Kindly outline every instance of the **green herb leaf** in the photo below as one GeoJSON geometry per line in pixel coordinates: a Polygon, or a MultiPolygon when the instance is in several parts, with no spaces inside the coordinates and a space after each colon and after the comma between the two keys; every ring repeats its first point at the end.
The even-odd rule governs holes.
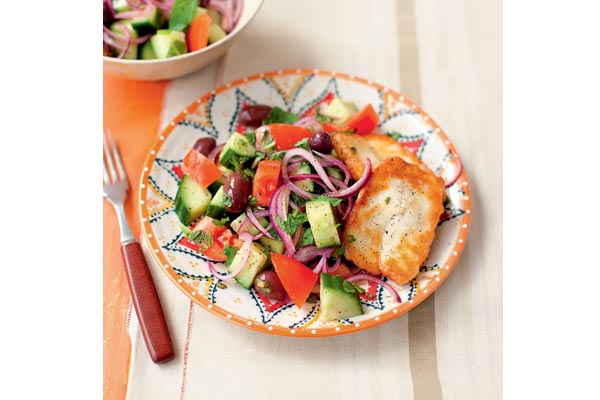
{"type": "Polygon", "coordinates": [[[304,149],[308,151],[310,151],[311,150],[309,145],[308,142],[308,138],[304,138],[293,145],[296,147],[304,149]]]}
{"type": "Polygon", "coordinates": [[[304,222],[308,221],[307,215],[304,213],[298,212],[298,210],[294,210],[293,214],[289,214],[285,220],[275,215],[275,221],[284,231],[290,235],[293,235],[296,231],[304,222]]]}
{"type": "Polygon", "coordinates": [[[255,171],[249,168],[246,168],[242,170],[242,175],[248,178],[253,179],[255,175],[255,171]]]}
{"type": "Polygon", "coordinates": [[[403,136],[402,135],[400,132],[396,131],[391,131],[393,132],[389,132],[386,134],[396,140],[403,136]]]}
{"type": "Polygon", "coordinates": [[[300,240],[298,244],[298,247],[315,244],[314,236],[311,228],[309,228],[304,230],[300,240]]]}
{"type": "Polygon", "coordinates": [[[227,257],[224,263],[227,267],[231,265],[236,254],[237,254],[238,249],[239,248],[227,245],[224,248],[223,252],[226,257],[227,257]]]}
{"type": "Polygon", "coordinates": [[[255,132],[251,131],[244,134],[244,135],[253,146],[257,145],[256,144],[256,139],[255,132]]]}
{"type": "Polygon", "coordinates": [[[200,230],[190,231],[188,228],[187,233],[183,232],[186,237],[191,241],[199,245],[202,251],[206,250],[214,244],[214,240],[211,234],[207,232],[200,230]]]}
{"type": "Polygon", "coordinates": [[[274,228],[271,228],[269,231],[269,232],[274,239],[280,241],[281,241],[281,239],[277,233],[274,228]]]}
{"type": "Polygon", "coordinates": [[[345,244],[343,244],[339,247],[333,252],[331,257],[334,258],[341,256],[342,256],[345,250],[345,244]]]}
{"type": "Polygon", "coordinates": [[[232,198],[226,195],[225,196],[223,203],[223,206],[227,208],[227,207],[231,207],[233,204],[232,198]]]}
{"type": "Polygon", "coordinates": [[[282,151],[274,153],[268,158],[271,160],[282,161],[284,157],[286,152],[285,151],[282,151]]]}
{"type": "Polygon", "coordinates": [[[262,145],[264,149],[264,151],[268,154],[270,154],[275,147],[275,141],[273,137],[269,132],[268,130],[265,130],[262,140],[262,145]]]}
{"type": "Polygon", "coordinates": [[[216,226],[222,226],[226,223],[230,221],[230,219],[229,217],[225,217],[219,220],[216,220],[216,219],[211,222],[216,226]]]}
{"type": "Polygon", "coordinates": [[[242,170],[244,163],[250,159],[247,157],[235,154],[233,155],[232,155],[229,161],[234,171],[238,172],[242,170]]]}
{"type": "Polygon", "coordinates": [[[265,125],[275,123],[283,123],[292,124],[296,122],[300,117],[296,114],[287,112],[280,108],[276,106],[271,109],[271,110],[268,116],[263,120],[262,124],[265,125]]]}
{"type": "Polygon", "coordinates": [[[248,199],[248,205],[252,207],[256,207],[256,200],[257,202],[256,196],[249,196],[248,199]]]}
{"type": "Polygon", "coordinates": [[[391,199],[390,197],[386,197],[385,199],[385,203],[388,204],[389,204],[389,203],[391,199]]]}
{"type": "Polygon", "coordinates": [[[346,292],[352,293],[356,293],[357,292],[361,294],[365,293],[367,291],[366,290],[358,285],[358,284],[344,280],[342,284],[343,288],[346,292]]]}
{"type": "Polygon", "coordinates": [[[332,206],[333,207],[340,205],[342,201],[342,199],[336,198],[331,198],[325,195],[321,195],[311,200],[312,201],[325,201],[329,202],[332,206]]]}
{"type": "Polygon", "coordinates": [[[266,293],[271,293],[271,291],[272,291],[268,282],[268,281],[258,278],[256,278],[256,286],[260,288],[260,290],[266,293]]]}
{"type": "Polygon", "coordinates": [[[354,235],[350,234],[348,236],[348,243],[352,243],[352,242],[356,241],[356,239],[354,235]]]}
{"type": "Polygon", "coordinates": [[[304,206],[305,204],[308,200],[300,196],[294,192],[293,191],[290,195],[291,199],[294,203],[300,207],[304,206]]]}
{"type": "Polygon", "coordinates": [[[350,147],[352,153],[355,153],[353,154],[357,153],[357,148],[353,146],[350,147]]]}
{"type": "Polygon", "coordinates": [[[196,10],[199,5],[199,0],[175,0],[170,14],[169,21],[169,29],[176,31],[183,31],[189,24],[193,19],[195,15],[196,10]]]}
{"type": "Polygon", "coordinates": [[[332,122],[333,120],[333,118],[329,116],[323,115],[325,114],[320,113],[320,106],[316,106],[318,107],[315,107],[316,118],[318,122],[323,123],[332,122]]]}
{"type": "Polygon", "coordinates": [[[345,280],[343,280],[342,284],[344,291],[348,292],[349,293],[356,293],[357,291],[355,287],[352,283],[345,280]]]}

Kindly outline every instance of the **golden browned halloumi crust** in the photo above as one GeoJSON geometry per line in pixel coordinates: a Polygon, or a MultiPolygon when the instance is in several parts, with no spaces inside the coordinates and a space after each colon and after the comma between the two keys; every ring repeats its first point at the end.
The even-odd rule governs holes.
{"type": "Polygon", "coordinates": [[[347,166],[351,174],[354,179],[359,179],[364,172],[365,166],[365,160],[368,156],[372,164],[373,169],[380,164],[381,158],[369,144],[359,135],[346,133],[336,133],[331,137],[334,148],[338,156],[347,166]]]}
{"type": "Polygon", "coordinates": [[[364,172],[366,157],[370,158],[374,170],[384,159],[391,157],[400,157],[405,161],[412,164],[416,164],[424,168],[428,167],[415,155],[394,139],[386,135],[378,134],[373,134],[362,136],[356,134],[342,133],[338,133],[332,136],[332,142],[335,150],[338,156],[348,167],[354,179],[359,179],[364,172]]]}
{"type": "Polygon", "coordinates": [[[347,220],[342,238],[345,245],[344,256],[358,267],[374,274],[381,274],[400,284],[405,284],[416,276],[420,267],[427,257],[443,207],[445,192],[444,181],[427,169],[422,169],[417,165],[408,163],[399,157],[391,157],[384,160],[375,171],[361,192],[347,220]]]}
{"type": "Polygon", "coordinates": [[[401,145],[401,143],[389,136],[380,134],[370,134],[362,137],[375,151],[382,161],[387,158],[394,157],[400,157],[406,162],[427,168],[427,166],[412,152],[401,145]]]}

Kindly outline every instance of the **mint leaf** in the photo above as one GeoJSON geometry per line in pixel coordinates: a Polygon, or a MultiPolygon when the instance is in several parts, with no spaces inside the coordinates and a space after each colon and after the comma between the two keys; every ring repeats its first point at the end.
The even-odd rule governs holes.
{"type": "Polygon", "coordinates": [[[207,232],[200,230],[191,231],[188,229],[185,231],[183,231],[184,235],[191,241],[197,244],[201,247],[201,251],[206,250],[214,244],[214,240],[211,234],[207,232]]]}
{"type": "Polygon", "coordinates": [[[341,244],[343,245],[339,247],[332,253],[331,257],[334,258],[341,256],[342,256],[345,250],[345,244],[341,244]]]}
{"type": "Polygon", "coordinates": [[[389,132],[386,134],[396,140],[403,136],[402,135],[400,132],[396,131],[391,131],[393,132],[389,132]]]}
{"type": "Polygon", "coordinates": [[[176,31],[183,31],[189,24],[193,19],[195,15],[197,9],[199,5],[199,0],[175,0],[170,14],[169,21],[169,29],[176,31]]]}
{"type": "Polygon", "coordinates": [[[271,109],[271,110],[268,116],[262,122],[263,125],[266,125],[274,123],[281,123],[292,124],[296,122],[299,118],[297,114],[287,112],[280,108],[276,106],[271,109]]]}
{"type": "Polygon", "coordinates": [[[219,220],[216,220],[216,219],[211,222],[216,226],[222,226],[226,223],[230,221],[230,219],[229,217],[225,217],[219,220]]]}
{"type": "Polygon", "coordinates": [[[311,228],[305,229],[298,244],[298,247],[315,244],[314,236],[311,228]]]}
{"type": "Polygon", "coordinates": [[[256,144],[256,139],[255,132],[253,132],[252,131],[244,134],[244,135],[253,146],[257,145],[256,144]]]}
{"type": "Polygon", "coordinates": [[[304,149],[308,151],[310,151],[311,150],[309,145],[308,142],[308,138],[304,138],[302,139],[296,143],[295,143],[294,147],[296,147],[304,149]]]}
{"type": "Polygon", "coordinates": [[[361,294],[366,292],[366,290],[355,283],[344,280],[342,283],[343,288],[346,292],[351,293],[355,293],[357,292],[361,294]]]}
{"type": "Polygon", "coordinates": [[[317,197],[312,199],[311,201],[325,201],[329,202],[332,206],[333,207],[340,205],[342,201],[342,199],[336,198],[330,198],[330,197],[323,195],[321,195],[317,197]]]}
{"type": "Polygon", "coordinates": [[[224,248],[223,252],[226,257],[227,257],[224,263],[226,266],[230,266],[232,263],[238,250],[237,248],[232,246],[226,245],[224,248]]]}
{"type": "Polygon", "coordinates": [[[286,153],[286,151],[281,151],[279,152],[274,153],[268,158],[271,160],[282,161],[286,153]]]}
{"type": "Polygon", "coordinates": [[[299,212],[298,213],[296,209],[292,214],[289,214],[285,220],[275,215],[275,221],[284,231],[290,235],[293,235],[296,231],[304,222],[308,221],[307,214],[299,212]]]}
{"type": "Polygon", "coordinates": [[[261,142],[265,152],[268,154],[275,148],[275,141],[273,137],[269,132],[270,131],[266,130],[263,135],[262,142],[261,142]]]}
{"type": "Polygon", "coordinates": [[[320,106],[317,106],[315,109],[316,118],[318,122],[323,123],[332,122],[333,120],[333,118],[320,113],[320,106]]]}
{"type": "Polygon", "coordinates": [[[293,191],[290,195],[290,197],[293,202],[300,207],[304,206],[305,204],[308,200],[300,196],[294,192],[293,191]]]}

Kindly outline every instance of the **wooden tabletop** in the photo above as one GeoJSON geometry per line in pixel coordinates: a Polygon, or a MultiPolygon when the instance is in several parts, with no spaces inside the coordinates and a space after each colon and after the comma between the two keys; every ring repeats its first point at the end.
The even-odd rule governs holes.
{"type": "MultiPolygon", "coordinates": [[[[435,385],[413,385],[411,392],[415,399],[458,398],[501,398],[502,364],[502,260],[501,243],[502,221],[502,137],[501,133],[502,89],[501,3],[496,1],[382,0],[375,5],[357,1],[295,1],[267,0],[255,20],[225,58],[197,73],[171,82],[135,82],[104,75],[104,126],[111,129],[121,149],[132,186],[138,187],[142,164],[161,126],[199,96],[218,84],[256,73],[284,68],[310,67],[352,73],[399,90],[418,103],[442,126],[460,154],[471,181],[473,212],[472,224],[466,248],[452,274],[434,294],[397,323],[398,335],[409,338],[406,349],[410,356],[413,383],[426,368],[437,368],[439,379],[435,385]]],[[[104,204],[104,378],[105,400],[126,398],[130,353],[130,343],[126,328],[129,294],[119,252],[116,218],[110,205],[104,204]]],[[[125,207],[135,234],[139,234],[136,191],[132,191],[125,207]]]]}

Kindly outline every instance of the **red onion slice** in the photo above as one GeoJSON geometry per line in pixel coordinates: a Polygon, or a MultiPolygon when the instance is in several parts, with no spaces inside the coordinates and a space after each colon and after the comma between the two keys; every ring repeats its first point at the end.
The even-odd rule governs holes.
{"type": "Polygon", "coordinates": [[[324,256],[323,255],[313,270],[313,273],[318,274],[322,272],[327,272],[325,271],[327,263],[327,258],[324,256]]]}
{"type": "Polygon", "coordinates": [[[325,171],[323,167],[314,155],[310,152],[304,149],[300,148],[294,148],[287,151],[282,161],[282,174],[284,179],[287,179],[288,175],[287,170],[287,166],[291,159],[291,158],[299,156],[307,160],[312,166],[328,188],[333,191],[337,191],[336,190],[329,177],[325,171]]]}
{"type": "Polygon", "coordinates": [[[220,0],[211,0],[207,8],[220,12],[222,16],[221,25],[223,29],[226,33],[230,33],[233,28],[233,20],[232,9],[225,3],[220,0]]]}
{"type": "Polygon", "coordinates": [[[225,143],[223,143],[215,147],[209,152],[208,157],[213,163],[217,164],[217,159],[225,145],[225,143]]]}
{"type": "Polygon", "coordinates": [[[353,195],[357,193],[363,188],[370,177],[372,173],[372,165],[370,159],[366,157],[365,161],[366,165],[362,176],[352,185],[346,189],[341,190],[328,193],[328,196],[336,198],[344,198],[353,195]]]}
{"type": "Polygon", "coordinates": [[[253,224],[256,229],[258,229],[260,233],[269,238],[274,240],[275,238],[268,232],[267,228],[263,227],[253,213],[250,207],[249,206],[246,210],[246,214],[251,223],[253,224]]]}
{"type": "Polygon", "coordinates": [[[245,268],[250,258],[251,247],[253,242],[253,236],[247,232],[242,232],[239,237],[244,243],[243,244],[239,251],[242,257],[240,264],[235,270],[228,274],[222,274],[217,271],[209,260],[207,263],[209,270],[214,276],[220,280],[226,280],[234,278],[245,268]]]}
{"type": "Polygon", "coordinates": [[[373,282],[383,287],[390,292],[395,302],[401,303],[400,297],[396,290],[390,285],[386,282],[381,279],[365,273],[360,273],[345,279],[350,282],[355,282],[363,279],[369,281],[373,282]]]}
{"type": "Polygon", "coordinates": [[[286,254],[293,257],[296,251],[295,247],[289,234],[282,229],[277,223],[275,216],[285,220],[287,216],[287,210],[289,203],[290,187],[283,185],[276,190],[271,199],[269,207],[269,215],[271,222],[273,228],[282,241],[286,250],[286,254]]]}
{"type": "MultiPolygon", "coordinates": [[[[345,163],[340,160],[328,155],[320,153],[321,152],[314,151],[314,153],[321,157],[325,161],[336,167],[340,168],[344,174],[344,181],[347,185],[351,176],[351,174],[348,168],[345,163]]],[[[321,164],[324,166],[330,166],[323,163],[321,164]]]]}
{"type": "Polygon", "coordinates": [[[323,130],[323,128],[321,124],[317,120],[315,115],[308,115],[308,116],[301,118],[294,123],[294,125],[315,131],[319,130],[323,130]]]}
{"type": "Polygon", "coordinates": [[[233,22],[233,27],[231,28],[235,28],[241,16],[244,6],[244,0],[232,0],[234,1],[233,22]]]}

